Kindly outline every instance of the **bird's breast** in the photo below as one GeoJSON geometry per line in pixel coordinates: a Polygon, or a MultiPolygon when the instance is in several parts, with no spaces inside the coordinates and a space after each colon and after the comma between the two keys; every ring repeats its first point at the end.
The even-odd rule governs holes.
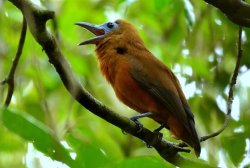
{"type": "Polygon", "coordinates": [[[105,77],[106,79],[109,83],[113,84],[116,73],[117,63],[119,61],[119,57],[118,57],[116,52],[115,51],[114,46],[111,45],[107,42],[103,43],[102,43],[97,46],[96,51],[98,58],[99,66],[102,73],[105,77]]]}
{"type": "Polygon", "coordinates": [[[137,81],[134,80],[130,72],[131,67],[127,61],[117,63],[117,68],[115,77],[114,82],[112,85],[115,92],[117,96],[123,103],[127,105],[131,108],[141,113],[146,112],[156,112],[160,111],[160,105],[156,101],[151,94],[150,94],[139,85],[137,81]]]}
{"type": "MultiPolygon", "coordinates": [[[[157,102],[157,99],[139,84],[132,76],[132,66],[135,66],[132,60],[139,56],[137,51],[139,50],[141,54],[145,54],[149,53],[141,43],[129,44],[125,45],[121,42],[113,43],[112,38],[102,43],[97,46],[96,52],[98,56],[99,64],[102,73],[110,84],[111,84],[119,100],[120,100],[126,105],[140,113],[149,112],[157,113],[155,120],[161,122],[160,120],[168,118],[168,113],[165,108],[161,103],[157,102]],[[160,117],[159,114],[165,115],[160,117]],[[160,113],[161,111],[165,111],[164,113],[160,113]]],[[[136,66],[140,66],[137,63],[136,66]]]]}

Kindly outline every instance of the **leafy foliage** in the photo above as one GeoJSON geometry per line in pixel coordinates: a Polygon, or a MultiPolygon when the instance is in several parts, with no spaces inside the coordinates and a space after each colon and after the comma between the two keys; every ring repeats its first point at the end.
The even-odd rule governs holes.
{"type": "MultiPolygon", "coordinates": [[[[80,0],[71,1],[67,0],[49,1],[42,1],[44,6],[56,12],[56,20],[48,22],[48,27],[52,33],[57,34],[58,40],[62,49],[83,86],[106,105],[128,117],[136,114],[118,101],[111,88],[101,76],[98,67],[94,52],[94,46],[77,47],[78,43],[93,36],[89,33],[73,25],[77,21],[85,21],[100,24],[109,20],[114,20],[118,18],[123,18],[130,21],[136,26],[146,45],[155,55],[173,70],[181,82],[185,93],[189,99],[190,104],[194,113],[198,131],[201,136],[215,131],[222,126],[226,109],[226,97],[230,78],[236,61],[236,46],[238,26],[232,23],[218,10],[202,1],[186,0],[181,1],[167,0],[144,1],[140,0],[80,0]]],[[[29,167],[28,162],[22,162],[28,155],[28,143],[32,143],[39,150],[47,156],[73,167],[118,167],[122,168],[131,167],[172,167],[159,157],[154,150],[145,148],[145,144],[128,135],[123,135],[120,130],[91,114],[74,101],[66,91],[54,69],[50,65],[45,54],[28,31],[22,55],[15,78],[16,87],[11,104],[10,109],[1,108],[0,123],[0,167],[29,167]],[[65,141],[68,146],[61,143],[65,141]]],[[[250,29],[244,29],[243,38],[243,59],[238,82],[235,89],[235,97],[233,106],[232,119],[227,129],[220,135],[202,144],[202,157],[209,165],[232,167],[242,167],[250,165],[250,129],[249,124],[250,116],[249,101],[250,95],[249,74],[250,60],[247,55],[250,53],[249,42],[250,29]]],[[[0,5],[0,80],[4,79],[10,68],[11,62],[15,53],[21,29],[22,15],[9,1],[3,1],[0,5]]],[[[0,86],[0,105],[4,103],[7,91],[7,86],[0,86]]],[[[149,119],[143,119],[143,124],[151,130],[158,126],[149,119]]],[[[164,137],[172,141],[176,141],[171,137],[167,131],[163,131],[164,137]]],[[[195,159],[192,153],[184,156],[195,159]]],[[[38,158],[37,166],[41,165],[42,160],[38,158]]]]}

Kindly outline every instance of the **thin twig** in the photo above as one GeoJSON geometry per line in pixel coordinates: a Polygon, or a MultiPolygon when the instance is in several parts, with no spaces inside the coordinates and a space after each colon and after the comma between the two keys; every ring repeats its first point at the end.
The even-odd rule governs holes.
{"type": "MultiPolygon", "coordinates": [[[[228,125],[231,118],[231,109],[234,97],[234,88],[237,81],[238,74],[243,51],[242,48],[242,26],[239,26],[238,37],[237,55],[237,60],[233,74],[233,75],[230,82],[230,88],[228,93],[227,108],[227,112],[224,123],[223,124],[222,128],[215,132],[211,134],[204,136],[200,138],[200,142],[202,142],[214,137],[215,137],[225,130],[228,125]]],[[[187,144],[183,142],[178,144],[179,147],[187,147],[187,144]]]]}
{"type": "Polygon", "coordinates": [[[216,136],[218,135],[225,130],[228,125],[229,122],[231,118],[232,105],[234,97],[234,92],[235,84],[236,84],[239,71],[241,59],[242,57],[242,51],[243,53],[242,46],[242,28],[243,27],[239,26],[238,37],[238,44],[237,60],[236,65],[234,70],[233,75],[230,82],[230,86],[228,94],[227,105],[227,112],[225,120],[222,128],[214,133],[211,134],[206,136],[201,137],[200,142],[201,140],[201,142],[216,136]]]}
{"type": "Polygon", "coordinates": [[[22,29],[19,41],[18,47],[14,60],[13,60],[11,68],[7,77],[1,82],[0,81],[0,85],[8,84],[8,90],[6,99],[4,104],[5,104],[6,107],[9,106],[14,90],[15,85],[14,82],[14,77],[15,73],[20,57],[22,53],[23,46],[25,41],[27,26],[27,25],[24,15],[23,18],[22,29]]]}

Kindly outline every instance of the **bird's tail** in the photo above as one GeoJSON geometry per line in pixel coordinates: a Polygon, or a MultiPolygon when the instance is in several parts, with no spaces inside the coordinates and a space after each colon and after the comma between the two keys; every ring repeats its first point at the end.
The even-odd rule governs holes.
{"type": "Polygon", "coordinates": [[[200,140],[195,128],[195,124],[194,117],[192,113],[189,108],[185,108],[185,109],[187,116],[187,122],[189,126],[185,128],[188,128],[189,135],[188,137],[187,135],[188,139],[186,142],[192,147],[193,147],[196,155],[198,157],[200,156],[201,148],[200,144],[200,140]]]}
{"type": "Polygon", "coordinates": [[[194,149],[196,156],[198,157],[200,156],[201,148],[200,144],[200,140],[195,128],[195,124],[194,121],[190,120],[189,122],[191,130],[192,138],[192,144],[190,144],[194,149]]]}

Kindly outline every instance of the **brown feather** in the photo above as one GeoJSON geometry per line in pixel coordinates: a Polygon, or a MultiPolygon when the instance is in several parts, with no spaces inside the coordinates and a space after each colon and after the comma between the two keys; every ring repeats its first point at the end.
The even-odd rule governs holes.
{"type": "Polygon", "coordinates": [[[151,52],[147,50],[143,42],[139,36],[135,28],[127,22],[118,19],[120,26],[116,29],[108,34],[107,37],[100,41],[97,45],[96,52],[97,52],[100,68],[103,74],[111,84],[118,98],[124,103],[135,110],[141,113],[150,112],[154,113],[153,119],[160,123],[166,123],[167,126],[174,135],[188,144],[195,149],[197,156],[200,152],[200,146],[199,139],[194,126],[194,117],[191,111],[188,103],[183,93],[178,80],[169,68],[168,68],[155,57],[153,56],[151,52]]]}

